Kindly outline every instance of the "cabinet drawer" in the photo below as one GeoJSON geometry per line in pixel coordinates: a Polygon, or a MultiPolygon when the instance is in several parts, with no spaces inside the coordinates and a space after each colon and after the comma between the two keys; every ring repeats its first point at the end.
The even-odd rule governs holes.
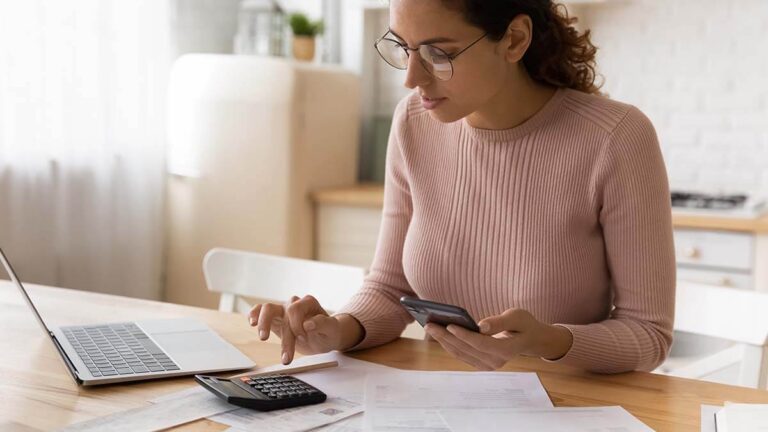
{"type": "Polygon", "coordinates": [[[737,273],[697,269],[677,268],[677,279],[697,283],[722,287],[750,290],[754,289],[752,276],[749,274],[743,274],[737,273]]]}
{"type": "Polygon", "coordinates": [[[680,230],[675,230],[674,235],[677,263],[711,267],[728,268],[751,271],[753,264],[754,239],[752,235],[739,233],[704,231],[700,230],[680,230]]]}
{"type": "Polygon", "coordinates": [[[380,209],[372,208],[326,205],[321,205],[317,207],[315,258],[322,261],[358,266],[366,268],[370,266],[374,255],[382,216],[380,209]]]}

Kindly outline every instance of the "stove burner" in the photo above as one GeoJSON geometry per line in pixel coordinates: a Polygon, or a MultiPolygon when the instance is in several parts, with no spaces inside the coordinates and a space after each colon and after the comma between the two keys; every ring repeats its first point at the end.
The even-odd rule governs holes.
{"type": "Polygon", "coordinates": [[[672,207],[677,207],[703,209],[728,210],[739,209],[743,207],[748,197],[745,195],[711,195],[699,193],[671,192],[671,203],[672,207]]]}

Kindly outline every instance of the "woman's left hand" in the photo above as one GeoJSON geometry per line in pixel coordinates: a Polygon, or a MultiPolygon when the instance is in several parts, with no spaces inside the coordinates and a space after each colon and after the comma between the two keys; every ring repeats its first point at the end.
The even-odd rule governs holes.
{"type": "Polygon", "coordinates": [[[519,355],[533,356],[549,359],[557,359],[565,355],[572,345],[572,335],[566,327],[546,324],[539,321],[528,311],[521,309],[510,309],[499,315],[486,318],[478,322],[481,332],[477,333],[452,324],[446,327],[431,323],[425,327],[426,332],[442,345],[444,349],[463,361],[481,370],[495,370],[502,367],[512,358],[519,355]]]}

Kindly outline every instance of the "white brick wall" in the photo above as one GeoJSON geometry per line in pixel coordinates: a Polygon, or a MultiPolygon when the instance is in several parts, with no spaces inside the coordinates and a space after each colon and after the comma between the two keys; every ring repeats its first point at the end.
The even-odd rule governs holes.
{"type": "Polygon", "coordinates": [[[608,4],[583,7],[578,10],[583,26],[592,29],[594,43],[599,46],[598,65],[605,78],[604,90],[613,98],[636,105],[650,117],[657,129],[673,188],[725,191],[747,191],[759,189],[768,194],[768,0],[608,0],[608,4]]]}
{"type": "MultiPolygon", "coordinates": [[[[604,89],[612,98],[636,105],[650,117],[658,132],[673,188],[728,192],[761,190],[768,195],[768,0],[609,0],[605,3],[575,8],[583,26],[593,29],[593,41],[599,46],[598,66],[605,79],[604,89]]],[[[402,86],[404,75],[380,61],[375,69],[377,80],[375,113],[379,115],[391,114],[395,103],[405,92],[402,86]]],[[[387,13],[384,9],[378,24],[383,31],[387,28],[387,13]]]]}

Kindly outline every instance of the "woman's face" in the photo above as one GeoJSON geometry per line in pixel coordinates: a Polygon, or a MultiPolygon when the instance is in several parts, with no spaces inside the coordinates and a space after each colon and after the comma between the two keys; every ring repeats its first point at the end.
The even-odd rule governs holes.
{"type": "MultiPolygon", "coordinates": [[[[516,65],[509,61],[502,42],[496,42],[488,38],[484,38],[453,60],[453,76],[448,81],[441,81],[431,75],[420,63],[418,52],[411,50],[406,74],[405,87],[417,90],[422,98],[422,103],[434,118],[442,122],[453,122],[469,115],[485,106],[507,83],[512,76],[509,71],[516,65]]],[[[441,0],[390,0],[390,31],[402,44],[412,48],[428,44],[441,49],[449,55],[454,55],[482,36],[484,31],[467,23],[459,10],[446,7],[441,0]]]]}

